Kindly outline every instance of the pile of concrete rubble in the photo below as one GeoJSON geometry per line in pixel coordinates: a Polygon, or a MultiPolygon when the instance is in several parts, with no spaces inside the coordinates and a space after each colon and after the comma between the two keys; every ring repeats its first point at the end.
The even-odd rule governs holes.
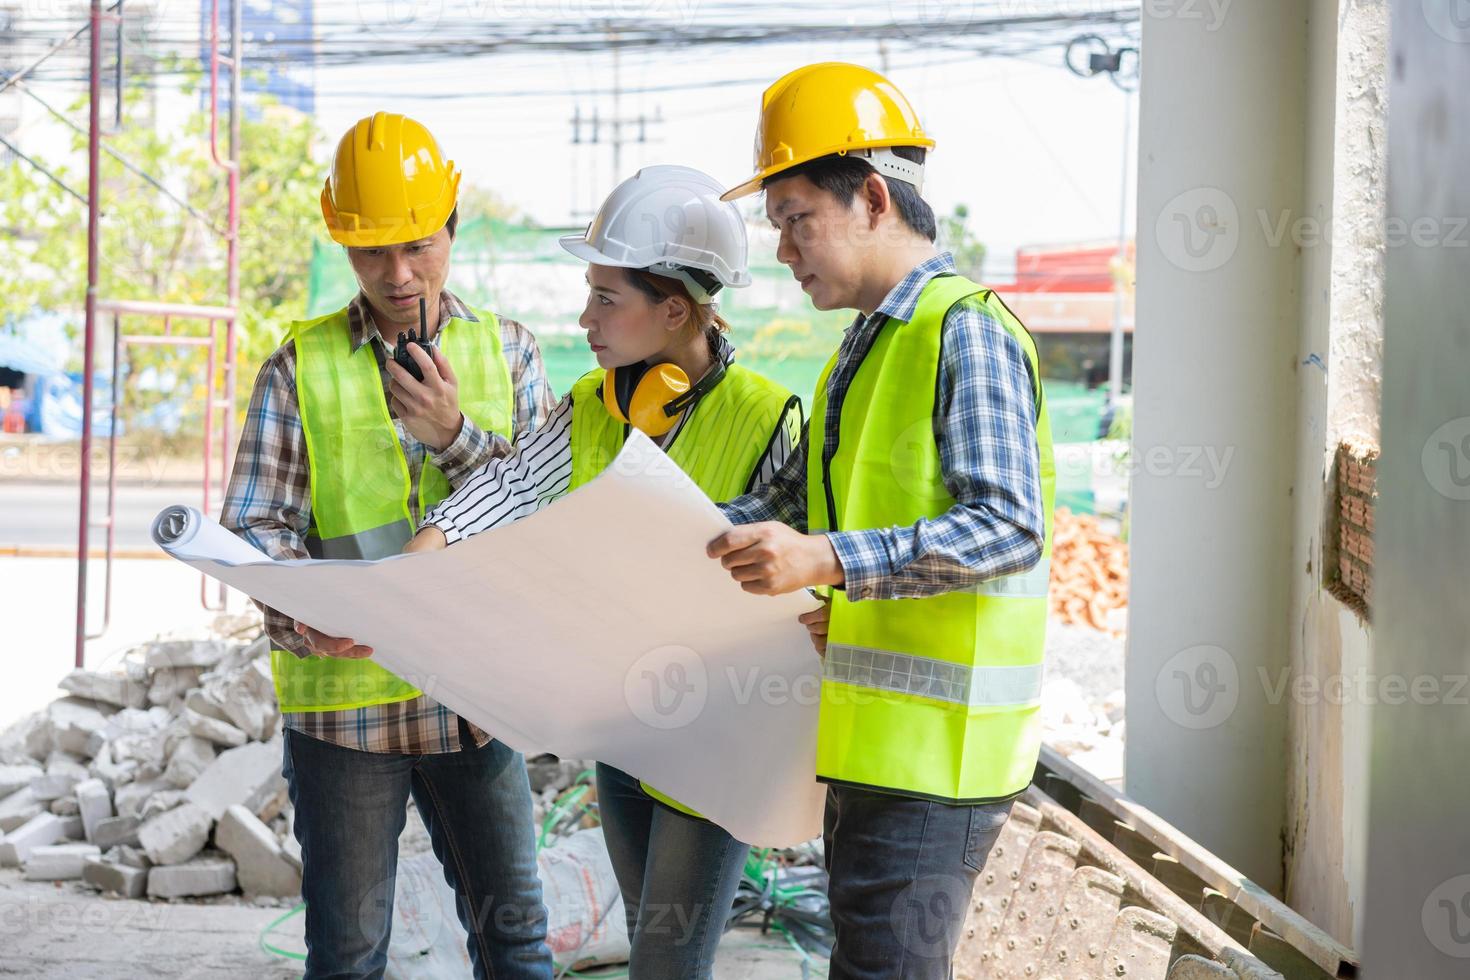
{"type": "MultiPolygon", "coordinates": [[[[261,634],[258,615],[218,621],[211,639],[161,639],[127,652],[116,670],[73,670],[58,685],[68,694],[0,733],[0,867],[20,867],[28,880],[77,880],[105,892],[135,898],[183,899],[239,893],[258,904],[289,904],[299,898],[301,863],[282,768],[281,720],[270,676],[268,640],[261,634]]],[[[553,803],[590,764],[544,756],[527,761],[538,829],[553,803]]],[[[411,818],[407,837],[429,848],[421,824],[411,818]]],[[[563,833],[594,822],[571,814],[563,833]]]]}
{"type": "Polygon", "coordinates": [[[65,695],[7,731],[0,752],[0,866],[21,867],[29,880],[81,880],[99,889],[129,897],[182,898],[241,892],[268,904],[272,897],[295,898],[300,890],[300,853],[293,834],[285,783],[281,775],[281,726],[270,674],[268,641],[258,635],[246,642],[223,639],[157,641],[128,653],[117,670],[74,670],[59,683],[65,695]]]}

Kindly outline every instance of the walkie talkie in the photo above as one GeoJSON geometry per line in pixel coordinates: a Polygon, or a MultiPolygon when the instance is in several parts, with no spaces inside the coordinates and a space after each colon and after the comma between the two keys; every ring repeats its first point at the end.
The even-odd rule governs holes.
{"type": "Polygon", "coordinates": [[[432,354],[427,333],[426,310],[426,300],[421,295],[419,304],[420,326],[417,335],[410,329],[406,334],[400,331],[393,353],[394,361],[411,373],[416,380],[422,382],[424,379],[422,369],[410,353],[409,344],[418,344],[432,360],[432,354]]]}

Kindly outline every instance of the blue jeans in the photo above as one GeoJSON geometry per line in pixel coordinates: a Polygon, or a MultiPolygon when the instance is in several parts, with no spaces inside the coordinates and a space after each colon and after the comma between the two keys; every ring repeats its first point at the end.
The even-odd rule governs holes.
{"type": "Polygon", "coordinates": [[[649,796],[636,779],[619,770],[599,763],[596,772],[598,800],[606,844],[624,901],[631,946],[629,973],[631,980],[710,980],[715,955],[734,901],[749,848],[716,824],[680,813],[649,796]]]}
{"type": "Polygon", "coordinates": [[[952,975],[952,960],[970,904],[972,888],[1012,808],[1012,802],[966,806],[954,806],[844,786],[829,786],[824,823],[825,863],[830,876],[829,897],[836,938],[828,980],[948,980],[952,975]]]}
{"type": "Polygon", "coordinates": [[[477,979],[551,980],[553,960],[545,943],[547,919],[537,870],[530,790],[522,756],[497,741],[459,751],[445,754],[413,755],[362,752],[286,730],[283,769],[295,815],[294,831],[302,851],[302,891],[305,902],[306,978],[380,978],[387,965],[399,842],[410,794],[424,822],[447,881],[457,894],[456,911],[468,934],[468,950],[477,979]]]}

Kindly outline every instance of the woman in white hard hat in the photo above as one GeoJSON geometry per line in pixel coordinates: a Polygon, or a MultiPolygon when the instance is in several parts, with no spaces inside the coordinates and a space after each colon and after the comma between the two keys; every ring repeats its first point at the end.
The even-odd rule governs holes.
{"type": "MultiPolygon", "coordinates": [[[[736,206],[719,201],[722,185],[699,171],[677,166],[652,166],[620,184],[605,201],[584,234],[561,238],[562,247],[587,262],[588,299],[580,321],[599,366],[578,381],[541,428],[521,440],[511,454],[486,465],[429,514],[409,550],[432,550],[530,514],[597,475],[616,456],[632,426],[651,436],[714,501],[726,501],[765,484],[781,468],[802,430],[801,402],[791,391],[734,363],[728,328],[712,302],[722,288],[748,285],[746,233],[736,206]]],[[[624,900],[632,948],[629,974],[639,980],[695,980],[709,977],[749,847],[695,812],[612,766],[598,764],[597,786],[606,842],[624,900]]],[[[820,611],[802,619],[817,635],[826,619],[820,611]]]]}

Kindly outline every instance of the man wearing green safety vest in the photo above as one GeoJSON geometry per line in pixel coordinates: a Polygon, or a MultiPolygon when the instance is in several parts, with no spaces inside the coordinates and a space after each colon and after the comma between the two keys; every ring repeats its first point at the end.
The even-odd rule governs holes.
{"type": "Polygon", "coordinates": [[[816,775],[829,784],[824,839],[835,940],[830,977],[854,980],[947,978],[976,879],[1016,797],[1030,781],[1040,745],[1039,709],[1055,478],[1050,434],[1035,344],[995,293],[958,275],[950,255],[935,250],[935,216],[920,194],[929,140],[907,100],[886,78],[859,66],[830,63],[798,68],[766,90],[756,141],[756,174],[725,197],[765,191],[765,213],[779,233],[778,253],[818,309],[853,309],[859,313],[818,382],[808,434],[771,483],[722,507],[738,527],[710,543],[709,550],[750,593],[778,594],[809,586],[829,590],[816,775]]]}
{"type": "MultiPolygon", "coordinates": [[[[320,202],[328,230],[344,248],[360,289],[347,308],[294,325],[258,375],[220,522],[275,559],[326,558],[379,559],[400,553],[423,514],[488,459],[510,452],[510,436],[540,426],[553,402],[535,339],[523,326],[466,305],[444,288],[456,226],[459,173],[421,123],[383,111],[359,121],[341,140],[320,202]]],[[[382,976],[392,924],[398,841],[411,795],[453,891],[476,977],[548,980],[553,973],[535,858],[531,798],[523,758],[433,700],[433,678],[398,677],[369,660],[373,650],[346,637],[330,636],[263,606],[284,727],[283,764],[302,852],[307,978],[382,976]]]]}

